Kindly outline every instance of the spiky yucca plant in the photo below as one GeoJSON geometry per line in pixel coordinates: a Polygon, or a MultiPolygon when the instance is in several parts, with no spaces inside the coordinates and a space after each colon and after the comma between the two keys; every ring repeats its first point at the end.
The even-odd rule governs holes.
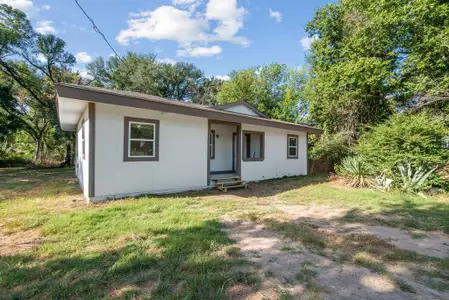
{"type": "Polygon", "coordinates": [[[337,170],[340,175],[345,178],[346,184],[352,187],[369,187],[372,183],[371,174],[371,170],[370,166],[366,163],[358,156],[349,156],[344,158],[341,163],[337,170]]]}
{"type": "Polygon", "coordinates": [[[401,175],[402,182],[402,186],[400,187],[403,191],[412,192],[418,192],[422,190],[423,185],[428,177],[438,168],[436,167],[430,169],[420,166],[414,170],[409,160],[405,160],[404,163],[398,163],[397,167],[401,175]]]}

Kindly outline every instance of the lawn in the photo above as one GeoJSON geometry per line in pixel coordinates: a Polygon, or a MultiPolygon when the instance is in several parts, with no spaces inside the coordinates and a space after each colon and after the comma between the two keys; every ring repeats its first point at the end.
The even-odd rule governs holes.
{"type": "Polygon", "coordinates": [[[388,279],[402,293],[420,293],[420,286],[425,286],[444,298],[449,277],[449,262],[446,258],[430,256],[402,250],[374,236],[363,234],[347,235],[329,230],[327,225],[322,228],[312,218],[292,219],[292,211],[302,212],[304,207],[322,207],[342,214],[325,220],[335,228],[352,224],[363,224],[368,228],[382,226],[411,234],[409,239],[418,241],[437,233],[445,239],[449,230],[449,201],[443,196],[425,198],[397,193],[384,193],[361,189],[350,189],[319,176],[278,179],[250,185],[249,189],[226,194],[210,191],[160,197],[149,196],[89,205],[84,201],[71,169],[33,169],[14,168],[0,170],[0,298],[55,298],[84,299],[107,298],[195,299],[262,298],[287,298],[296,295],[293,286],[300,285],[305,288],[299,294],[305,297],[325,298],[333,292],[324,288],[325,275],[315,270],[312,263],[305,261],[296,269],[292,278],[281,274],[282,279],[268,280],[277,271],[263,269],[265,250],[261,247],[246,253],[244,243],[242,224],[258,226],[283,243],[281,247],[269,245],[266,251],[293,260],[301,253],[312,261],[316,258],[329,260],[334,264],[356,266],[388,279]],[[427,277],[399,278],[389,265],[400,263],[414,264],[409,269],[423,274],[427,277]]]}

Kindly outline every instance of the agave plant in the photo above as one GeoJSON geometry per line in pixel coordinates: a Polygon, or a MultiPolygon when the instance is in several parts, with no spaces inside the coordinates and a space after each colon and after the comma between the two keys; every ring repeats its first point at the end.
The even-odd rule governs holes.
{"type": "Polygon", "coordinates": [[[372,183],[371,174],[371,170],[370,166],[366,163],[358,156],[349,156],[344,158],[341,163],[338,169],[339,172],[346,180],[347,185],[354,187],[369,187],[372,183]]]}
{"type": "Polygon", "coordinates": [[[432,168],[428,169],[422,166],[420,166],[414,170],[409,160],[404,160],[405,165],[399,162],[397,166],[401,175],[402,183],[401,189],[408,192],[417,192],[421,190],[423,185],[426,180],[437,168],[437,167],[432,168]]]}
{"type": "Polygon", "coordinates": [[[391,189],[393,181],[393,179],[389,178],[386,177],[385,173],[381,173],[381,174],[375,177],[374,182],[372,186],[375,189],[379,190],[383,192],[389,191],[391,189]]]}

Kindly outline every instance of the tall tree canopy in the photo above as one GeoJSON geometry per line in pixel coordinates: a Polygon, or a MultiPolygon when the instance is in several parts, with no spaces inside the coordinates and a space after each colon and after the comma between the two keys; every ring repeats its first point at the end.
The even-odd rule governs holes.
{"type": "Polygon", "coordinates": [[[76,62],[74,56],[65,51],[65,42],[53,35],[44,35],[35,33],[25,13],[4,4],[0,4],[0,113],[1,123],[7,125],[10,136],[14,130],[22,130],[31,138],[35,145],[34,159],[40,159],[43,148],[49,145],[49,140],[64,137],[57,124],[54,84],[56,82],[74,82],[79,81],[79,76],[71,72],[69,68],[76,62]]]}
{"type": "Polygon", "coordinates": [[[303,121],[306,116],[306,107],[304,101],[304,86],[306,79],[304,70],[297,68],[290,69],[285,65],[273,63],[262,67],[255,67],[231,72],[230,77],[230,81],[224,83],[217,95],[218,101],[221,104],[229,103],[239,101],[245,101],[252,104],[259,110],[270,117],[292,122],[296,122],[303,121]]]}
{"type": "Polygon", "coordinates": [[[449,2],[440,0],[371,0],[342,0],[337,4],[329,4],[318,10],[306,29],[310,37],[316,38],[308,58],[311,66],[309,85],[310,117],[329,133],[345,132],[353,138],[357,138],[367,125],[374,125],[386,119],[398,108],[405,109],[412,106],[416,109],[426,108],[440,110],[448,107],[449,95],[449,2]]]}
{"type": "Polygon", "coordinates": [[[196,103],[205,104],[214,104],[216,91],[221,86],[221,80],[216,79],[212,79],[205,77],[203,72],[192,64],[178,62],[174,64],[159,62],[154,54],[137,54],[131,52],[122,57],[112,57],[106,62],[103,58],[99,58],[88,65],[88,70],[95,79],[96,84],[113,88],[138,92],[164,97],[177,100],[188,100],[196,103]]]}

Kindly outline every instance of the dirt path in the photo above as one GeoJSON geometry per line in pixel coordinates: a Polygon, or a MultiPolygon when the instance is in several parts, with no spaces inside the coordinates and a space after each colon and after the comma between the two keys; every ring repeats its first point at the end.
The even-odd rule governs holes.
{"type": "Polygon", "coordinates": [[[230,238],[236,241],[236,246],[240,248],[241,255],[258,266],[262,279],[261,288],[255,293],[246,294],[235,299],[279,299],[282,295],[287,293],[295,299],[423,299],[448,299],[449,294],[435,291],[417,282],[409,282],[416,292],[412,293],[401,290],[391,278],[373,272],[366,268],[347,263],[340,263],[310,251],[303,245],[288,240],[276,233],[267,229],[263,225],[248,221],[238,221],[226,219],[222,223],[230,238]]]}
{"type": "Polygon", "coordinates": [[[442,232],[419,232],[424,236],[419,238],[413,238],[408,231],[386,226],[371,226],[359,223],[348,223],[344,224],[335,220],[344,216],[350,210],[344,209],[337,209],[324,206],[315,206],[311,207],[305,206],[281,205],[275,205],[274,207],[287,214],[291,220],[298,221],[305,221],[313,223],[328,230],[344,234],[372,234],[387,241],[400,249],[411,251],[424,255],[440,258],[445,258],[449,257],[449,235],[442,232]]]}

